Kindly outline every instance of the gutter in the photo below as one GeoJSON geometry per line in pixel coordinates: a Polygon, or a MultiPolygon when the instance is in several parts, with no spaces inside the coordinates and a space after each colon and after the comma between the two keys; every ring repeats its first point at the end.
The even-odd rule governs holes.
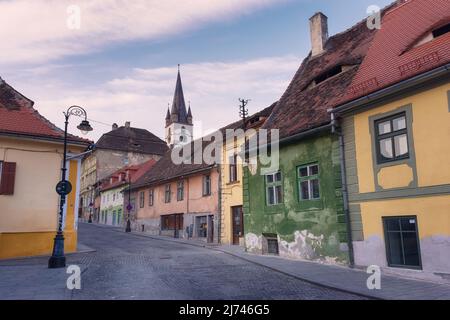
{"type": "MultiPolygon", "coordinates": [[[[10,132],[0,132],[0,136],[4,136],[17,138],[27,140],[35,140],[53,142],[59,144],[63,144],[64,142],[64,138],[42,136],[27,134],[22,134],[10,132]]],[[[75,140],[68,138],[67,143],[68,146],[72,146],[87,147],[93,143],[88,141],[84,142],[75,140]]]]}
{"type": "Polygon", "coordinates": [[[349,102],[338,107],[328,110],[329,113],[336,114],[340,114],[345,113],[351,111],[351,109],[369,104],[390,96],[402,91],[424,83],[428,81],[440,78],[449,75],[450,71],[450,63],[446,63],[448,64],[442,66],[402,81],[398,83],[364,96],[355,100],[349,102]]]}
{"type": "MultiPolygon", "coordinates": [[[[279,145],[287,144],[295,142],[307,137],[323,132],[330,130],[332,128],[332,124],[330,121],[330,123],[317,127],[298,133],[291,136],[286,137],[279,140],[279,145]]],[[[246,151],[249,153],[254,151],[258,151],[263,145],[262,145],[255,148],[249,149],[246,151]]],[[[269,146],[271,144],[269,143],[267,144],[263,146],[269,146]]]]}
{"type": "Polygon", "coordinates": [[[145,187],[157,185],[167,182],[177,179],[183,179],[197,173],[209,170],[217,166],[216,164],[209,166],[205,168],[198,169],[179,176],[176,176],[166,179],[154,181],[153,182],[139,185],[135,185],[134,187],[130,188],[130,190],[134,190],[143,187],[145,187]]]}

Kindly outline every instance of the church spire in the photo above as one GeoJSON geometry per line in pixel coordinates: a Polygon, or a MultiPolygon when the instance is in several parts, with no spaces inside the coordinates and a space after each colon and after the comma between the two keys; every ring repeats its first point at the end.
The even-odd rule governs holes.
{"type": "Polygon", "coordinates": [[[179,67],[179,64],[178,67],[178,72],[176,84],[173,101],[171,110],[170,114],[170,118],[171,122],[188,124],[187,114],[182,84],[179,67]]]}
{"type": "Polygon", "coordinates": [[[190,101],[189,103],[188,111],[187,116],[187,118],[188,124],[192,125],[192,119],[193,119],[190,105],[190,101]]]}
{"type": "Polygon", "coordinates": [[[190,143],[193,138],[193,119],[189,101],[189,108],[187,112],[183,91],[179,64],[177,78],[172,106],[168,106],[167,114],[165,119],[166,125],[165,129],[166,133],[166,141],[168,145],[176,145],[190,143]]]}
{"type": "Polygon", "coordinates": [[[166,119],[166,126],[169,125],[171,117],[170,114],[170,104],[168,104],[168,106],[165,121],[166,119]]]}

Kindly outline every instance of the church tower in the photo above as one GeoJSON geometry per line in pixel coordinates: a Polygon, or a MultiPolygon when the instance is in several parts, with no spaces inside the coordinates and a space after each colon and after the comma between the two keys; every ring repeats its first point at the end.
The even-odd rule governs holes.
{"type": "Polygon", "coordinates": [[[183,91],[179,66],[178,68],[178,72],[172,107],[167,109],[165,130],[166,132],[166,141],[169,146],[190,143],[193,139],[193,119],[190,105],[187,112],[183,91]]]}

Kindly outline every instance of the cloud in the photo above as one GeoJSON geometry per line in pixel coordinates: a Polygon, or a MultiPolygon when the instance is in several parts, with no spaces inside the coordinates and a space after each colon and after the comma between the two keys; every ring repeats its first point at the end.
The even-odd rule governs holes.
{"type": "MultiPolygon", "coordinates": [[[[110,130],[112,123],[117,122],[120,126],[126,121],[131,121],[132,126],[147,129],[160,137],[164,137],[164,121],[168,105],[172,100],[176,80],[177,68],[171,68],[131,69],[126,76],[118,76],[94,86],[74,87],[68,85],[64,78],[64,74],[69,73],[78,66],[49,66],[48,67],[29,70],[25,75],[19,71],[16,77],[12,74],[4,80],[10,83],[26,96],[35,101],[35,106],[41,114],[61,127],[63,122],[62,113],[69,105],[77,104],[87,108],[89,118],[93,120],[94,131],[89,137],[93,139],[110,130]]],[[[273,102],[279,99],[300,64],[300,57],[289,56],[269,57],[242,61],[197,63],[182,65],[181,72],[186,102],[191,101],[194,121],[201,121],[203,131],[215,129],[238,120],[238,98],[252,99],[248,106],[250,113],[254,113],[268,106],[273,102]]],[[[76,133],[76,120],[71,120],[71,132],[76,133]]]]}
{"type": "Polygon", "coordinates": [[[38,63],[52,61],[69,55],[90,53],[115,43],[139,39],[156,39],[188,30],[201,27],[210,22],[225,20],[241,16],[285,0],[133,0],[17,0],[13,1],[0,1],[0,37],[2,41],[2,50],[0,50],[0,64],[23,63],[38,63]],[[80,29],[71,29],[67,25],[74,26],[78,19],[72,5],[76,5],[80,10],[80,29]]]}

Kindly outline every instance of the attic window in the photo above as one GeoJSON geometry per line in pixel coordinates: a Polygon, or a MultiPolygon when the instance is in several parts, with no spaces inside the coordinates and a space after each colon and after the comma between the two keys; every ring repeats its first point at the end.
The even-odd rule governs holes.
{"type": "Polygon", "coordinates": [[[440,37],[450,32],[450,23],[445,25],[431,31],[427,33],[417,41],[415,43],[412,47],[414,48],[422,45],[431,41],[436,38],[440,37]]]}
{"type": "Polygon", "coordinates": [[[432,34],[434,38],[440,37],[441,36],[445,34],[450,32],[450,23],[448,24],[443,26],[439,28],[432,31],[432,34]]]}
{"type": "Polygon", "coordinates": [[[338,74],[342,72],[342,66],[339,65],[331,69],[315,78],[314,81],[316,85],[338,74]]]}

